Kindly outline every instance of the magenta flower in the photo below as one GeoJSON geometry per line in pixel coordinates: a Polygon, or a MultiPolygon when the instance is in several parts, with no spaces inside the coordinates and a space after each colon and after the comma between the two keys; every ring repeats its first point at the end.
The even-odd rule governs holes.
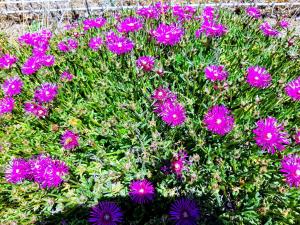
{"type": "MultiPolygon", "coordinates": [[[[157,88],[154,92],[152,96],[153,99],[160,101],[162,101],[162,102],[166,100],[171,97],[170,95],[172,94],[170,90],[167,88],[166,88],[161,87],[157,88]]],[[[175,97],[176,99],[176,96],[175,97]]]]}
{"type": "Polygon", "coordinates": [[[158,43],[166,45],[170,45],[172,46],[178,43],[181,39],[184,33],[183,29],[178,27],[174,24],[170,25],[168,25],[161,23],[156,29],[151,31],[151,35],[155,38],[158,43]]]}
{"type": "Polygon", "coordinates": [[[61,74],[60,79],[63,81],[71,81],[72,80],[74,76],[70,73],[67,71],[65,71],[61,74]]]}
{"type": "Polygon", "coordinates": [[[64,52],[68,52],[75,51],[78,47],[78,41],[74,39],[70,38],[68,40],[59,42],[57,46],[60,51],[64,52]]]}
{"type": "Polygon", "coordinates": [[[197,225],[197,220],[199,219],[200,215],[200,211],[195,201],[192,200],[187,198],[181,198],[172,203],[172,204],[170,208],[169,217],[170,215],[170,220],[174,222],[177,225],[197,225]]]}
{"type": "Polygon", "coordinates": [[[280,21],[279,22],[279,26],[282,28],[288,28],[289,26],[289,22],[287,20],[283,19],[280,21]]]}
{"type": "Polygon", "coordinates": [[[282,130],[284,130],[284,126],[278,123],[276,119],[277,118],[269,117],[268,118],[259,120],[256,124],[257,128],[253,130],[253,132],[256,136],[255,137],[256,144],[269,153],[273,154],[277,151],[281,151],[285,149],[285,145],[289,144],[289,140],[287,139],[288,135],[287,133],[282,130]]]}
{"type": "Polygon", "coordinates": [[[212,65],[205,68],[205,74],[206,78],[213,82],[218,81],[224,81],[228,77],[228,73],[224,68],[224,66],[223,66],[212,65]]]}
{"type": "Polygon", "coordinates": [[[2,116],[4,114],[12,112],[14,108],[15,104],[15,102],[13,98],[11,97],[5,97],[1,99],[0,100],[0,116],[2,116]]]}
{"type": "Polygon", "coordinates": [[[300,144],[300,131],[298,131],[295,135],[295,140],[296,144],[300,144]]]}
{"type": "Polygon", "coordinates": [[[65,162],[58,160],[53,160],[52,158],[42,155],[41,155],[34,159],[31,159],[29,162],[31,169],[31,174],[33,181],[39,183],[40,187],[43,188],[47,188],[58,187],[64,181],[63,177],[69,173],[69,168],[65,163],[65,162]]]}
{"type": "Polygon", "coordinates": [[[195,38],[199,38],[203,32],[207,37],[220,37],[226,34],[227,33],[227,29],[224,25],[215,23],[214,21],[204,21],[200,29],[196,30],[195,36],[197,37],[195,38]]]}
{"type": "Polygon", "coordinates": [[[151,6],[147,7],[144,7],[140,9],[137,10],[137,14],[145,18],[146,19],[157,19],[155,20],[159,19],[160,15],[160,11],[155,7],[151,6]]]}
{"type": "Polygon", "coordinates": [[[5,80],[1,87],[3,91],[6,96],[14,96],[20,94],[22,90],[23,84],[22,80],[17,76],[16,76],[9,78],[5,80]]]}
{"type": "Polygon", "coordinates": [[[249,6],[249,7],[246,8],[246,13],[250,16],[256,19],[260,18],[261,17],[261,13],[259,9],[258,8],[249,6]]]}
{"type": "Polygon", "coordinates": [[[52,55],[43,55],[42,57],[41,55],[40,64],[40,65],[44,66],[49,67],[53,66],[55,62],[55,57],[52,55]]]}
{"type": "Polygon", "coordinates": [[[290,186],[291,188],[292,186],[299,187],[300,185],[300,157],[297,155],[295,155],[289,154],[282,159],[281,163],[281,167],[280,172],[284,173],[285,180],[290,186]]]}
{"type": "Polygon", "coordinates": [[[93,19],[87,19],[83,21],[83,24],[84,30],[88,30],[94,28],[99,28],[103,27],[106,23],[106,19],[105,19],[101,17],[93,19]]]}
{"type": "Polygon", "coordinates": [[[26,113],[31,114],[39,118],[43,118],[47,116],[48,114],[48,109],[36,103],[29,102],[25,102],[27,103],[24,103],[24,109],[26,113]]]}
{"type": "Polygon", "coordinates": [[[106,44],[108,49],[112,52],[119,55],[127,53],[131,51],[134,47],[134,43],[129,39],[125,37],[121,36],[120,37],[118,36],[113,32],[109,32],[106,37],[106,44]]]}
{"type": "Polygon", "coordinates": [[[56,84],[48,83],[44,83],[35,91],[34,96],[34,98],[41,103],[45,103],[53,101],[53,99],[57,96],[58,92],[58,88],[56,84]]]}
{"type": "Polygon", "coordinates": [[[138,58],[136,62],[136,65],[140,68],[147,72],[151,71],[153,69],[155,61],[155,58],[151,56],[142,56],[138,58]]]}
{"type": "Polygon", "coordinates": [[[264,35],[267,36],[273,37],[278,36],[280,32],[273,28],[268,22],[264,22],[264,23],[260,25],[260,28],[264,35]]]}
{"type": "Polygon", "coordinates": [[[123,214],[119,206],[112,202],[106,201],[102,201],[92,208],[89,219],[88,220],[91,224],[96,225],[116,225],[123,222],[123,214]]]}
{"type": "Polygon", "coordinates": [[[91,38],[89,42],[89,46],[92,50],[96,51],[99,50],[99,49],[103,43],[102,38],[100,37],[94,37],[92,38],[91,38]]]}
{"type": "Polygon", "coordinates": [[[7,168],[5,172],[5,176],[6,180],[10,183],[14,183],[14,184],[22,182],[23,180],[27,178],[30,172],[30,167],[27,161],[23,159],[13,159],[10,163],[9,167],[7,168]]]}
{"type": "Polygon", "coordinates": [[[231,114],[230,110],[228,109],[223,105],[218,105],[211,107],[205,115],[203,121],[205,125],[208,130],[214,133],[222,136],[228,133],[233,129],[234,123],[234,118],[231,114]]]}
{"type": "Polygon", "coordinates": [[[9,54],[6,54],[1,57],[0,58],[0,69],[7,69],[11,68],[13,64],[14,64],[19,60],[16,57],[9,54]]]}
{"type": "Polygon", "coordinates": [[[213,21],[215,16],[218,17],[215,14],[215,10],[214,8],[210,6],[206,6],[203,10],[202,15],[203,20],[206,21],[213,21]]]}
{"type": "Polygon", "coordinates": [[[36,73],[41,67],[40,58],[35,56],[32,56],[27,59],[27,60],[23,65],[21,69],[22,73],[25,75],[30,75],[36,73]]]}
{"type": "Polygon", "coordinates": [[[271,84],[272,78],[271,76],[264,67],[255,66],[253,67],[249,67],[247,70],[247,75],[246,79],[248,84],[253,87],[260,88],[262,89],[267,87],[271,84]]]}
{"type": "Polygon", "coordinates": [[[133,17],[127,17],[118,25],[117,29],[121,34],[122,32],[126,33],[139,31],[143,26],[143,24],[141,20],[133,17]]]}
{"type": "Polygon", "coordinates": [[[288,83],[287,84],[285,88],[285,91],[288,96],[292,98],[292,100],[296,101],[300,101],[300,75],[299,77],[295,79],[288,83]]]}
{"type": "Polygon", "coordinates": [[[142,204],[151,202],[154,198],[155,193],[155,190],[152,184],[152,183],[145,179],[143,180],[139,180],[131,181],[129,194],[131,198],[135,203],[142,204]]]}
{"type": "Polygon", "coordinates": [[[188,6],[183,6],[175,5],[174,7],[173,5],[172,11],[174,16],[178,18],[180,21],[191,20],[196,12],[196,8],[186,5],[188,6]]]}
{"type": "Polygon", "coordinates": [[[78,143],[79,137],[79,135],[75,133],[70,130],[66,130],[62,136],[61,137],[61,144],[64,149],[70,150],[75,148],[79,146],[79,141],[78,143]]]}
{"type": "Polygon", "coordinates": [[[188,157],[187,153],[183,150],[180,150],[172,160],[171,163],[171,169],[173,173],[174,173],[179,177],[183,176],[182,175],[182,173],[186,168],[186,166],[188,163],[187,159],[188,157]]]}
{"type": "Polygon", "coordinates": [[[164,102],[163,106],[165,106],[163,109],[163,110],[160,115],[162,116],[162,120],[170,126],[173,127],[181,125],[185,122],[186,118],[186,114],[185,109],[180,103],[170,104],[165,104],[164,102]]]}

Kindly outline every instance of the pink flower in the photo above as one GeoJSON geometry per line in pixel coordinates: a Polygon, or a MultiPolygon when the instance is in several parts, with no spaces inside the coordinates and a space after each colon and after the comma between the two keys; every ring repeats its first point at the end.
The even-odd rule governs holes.
{"type": "Polygon", "coordinates": [[[218,105],[211,107],[205,115],[203,121],[205,125],[208,130],[214,133],[222,136],[228,133],[233,129],[234,123],[234,118],[231,114],[230,110],[228,109],[223,105],[218,105]]]}
{"type": "Polygon", "coordinates": [[[105,19],[101,17],[93,19],[87,19],[83,21],[84,29],[84,30],[88,30],[94,28],[99,28],[103,27],[106,23],[106,19],[105,19]]]}
{"type": "Polygon", "coordinates": [[[212,22],[208,21],[210,22],[204,22],[201,27],[200,29],[196,30],[195,36],[197,37],[195,38],[199,38],[203,32],[207,37],[220,37],[226,34],[227,33],[227,29],[224,25],[215,23],[216,22],[212,22]]]}
{"type": "Polygon", "coordinates": [[[160,88],[157,88],[154,92],[152,96],[153,99],[160,101],[164,101],[168,99],[172,93],[171,92],[168,88],[158,87],[160,88]]]}
{"type": "Polygon", "coordinates": [[[273,28],[268,22],[264,22],[264,23],[260,25],[260,28],[265,36],[269,36],[273,37],[278,36],[280,32],[273,28]]]}
{"type": "Polygon", "coordinates": [[[285,149],[285,145],[289,144],[289,140],[287,139],[288,135],[287,133],[282,130],[284,130],[284,126],[278,123],[276,119],[277,118],[269,117],[268,118],[259,120],[256,124],[257,128],[253,130],[253,132],[256,136],[255,137],[256,144],[269,153],[274,154],[277,150],[281,151],[285,149]]]}
{"type": "Polygon", "coordinates": [[[9,167],[6,169],[5,173],[5,177],[8,182],[16,184],[21,182],[28,177],[28,176],[30,172],[30,167],[27,161],[23,159],[19,158],[21,159],[13,159],[10,163],[9,167]]]}
{"type": "Polygon", "coordinates": [[[299,77],[295,79],[288,83],[287,84],[285,88],[285,91],[288,96],[292,98],[292,100],[296,101],[300,101],[300,75],[299,77]]]}
{"type": "Polygon", "coordinates": [[[59,42],[57,46],[60,51],[64,52],[68,52],[75,51],[78,47],[78,41],[74,39],[70,38],[68,40],[59,42]]]}
{"type": "Polygon", "coordinates": [[[131,181],[130,187],[129,188],[130,190],[129,194],[131,198],[135,203],[142,204],[151,202],[154,198],[155,193],[155,190],[152,183],[145,179],[143,180],[139,180],[131,181]]]}
{"type": "Polygon", "coordinates": [[[0,69],[7,69],[11,68],[13,64],[14,64],[19,60],[16,57],[9,54],[6,54],[1,57],[0,58],[0,69]]]}
{"type": "Polygon", "coordinates": [[[224,68],[224,66],[223,66],[212,65],[205,68],[205,72],[206,78],[213,82],[218,81],[224,81],[228,77],[228,73],[224,68]]]}
{"type": "Polygon", "coordinates": [[[140,9],[137,10],[137,14],[147,19],[157,19],[155,20],[159,19],[160,15],[160,11],[156,8],[152,6],[148,6],[150,7],[144,7],[140,9]]]}
{"type": "Polygon", "coordinates": [[[206,6],[203,10],[202,15],[203,20],[206,21],[213,21],[215,16],[218,17],[215,15],[215,11],[214,8],[210,6],[206,6]]]}
{"type": "Polygon", "coordinates": [[[184,33],[183,29],[178,27],[174,24],[170,25],[168,25],[161,23],[156,29],[151,31],[151,35],[155,38],[158,43],[166,45],[170,45],[172,46],[178,43],[181,39],[184,33]]]}
{"type": "Polygon", "coordinates": [[[36,90],[34,95],[35,99],[41,103],[51,102],[57,96],[58,92],[58,88],[56,84],[48,83],[44,83],[36,90]]]}
{"type": "Polygon", "coordinates": [[[79,135],[69,130],[66,130],[62,136],[61,137],[61,144],[64,149],[70,150],[75,148],[79,146],[79,141],[78,143],[79,137],[79,135]]]}
{"type": "Polygon", "coordinates": [[[60,79],[63,81],[71,81],[73,79],[73,75],[66,71],[65,71],[61,74],[60,79]]]}
{"type": "Polygon", "coordinates": [[[285,178],[286,184],[287,182],[290,186],[291,188],[292,186],[299,187],[300,185],[300,157],[297,155],[295,155],[289,154],[282,159],[281,163],[281,167],[280,172],[282,172],[285,178]]]}
{"type": "Polygon", "coordinates": [[[26,113],[31,114],[37,117],[38,118],[43,118],[47,116],[48,114],[48,109],[36,103],[29,102],[25,102],[27,103],[24,103],[24,109],[26,113]]]}
{"type": "Polygon", "coordinates": [[[259,9],[258,8],[249,6],[249,7],[246,8],[246,11],[248,15],[252,17],[257,19],[261,17],[261,13],[259,9]]]}
{"type": "Polygon", "coordinates": [[[179,177],[181,177],[184,170],[186,170],[186,167],[188,163],[187,159],[188,157],[187,153],[183,150],[180,150],[172,160],[171,162],[171,166],[172,172],[176,174],[179,177]]]}
{"type": "Polygon", "coordinates": [[[6,79],[2,85],[2,87],[3,91],[6,96],[12,96],[20,94],[22,90],[23,84],[22,80],[17,76],[16,76],[14,77],[13,77],[6,79]]]}
{"type": "Polygon", "coordinates": [[[35,56],[32,56],[27,59],[27,60],[23,65],[21,69],[22,73],[25,75],[30,75],[36,73],[41,67],[40,58],[35,56]]]}
{"type": "Polygon", "coordinates": [[[0,116],[1,116],[7,113],[11,113],[13,110],[15,106],[15,102],[13,98],[11,97],[5,97],[1,99],[0,100],[0,116]]]}
{"type": "Polygon", "coordinates": [[[141,58],[140,56],[136,62],[136,65],[140,68],[147,72],[151,71],[153,69],[155,61],[155,58],[151,56],[141,56],[141,58]]]}
{"type": "Polygon", "coordinates": [[[164,102],[163,106],[165,106],[160,114],[162,116],[162,120],[170,126],[173,127],[181,125],[185,122],[186,118],[186,114],[185,109],[180,103],[169,104],[165,104],[164,102]]]}
{"type": "Polygon", "coordinates": [[[49,67],[53,66],[55,62],[55,57],[52,55],[42,55],[44,56],[39,56],[41,57],[40,60],[40,65],[44,66],[49,67]]]}
{"type": "Polygon", "coordinates": [[[172,11],[173,11],[173,15],[179,19],[180,21],[191,20],[196,12],[196,8],[195,8],[191,6],[184,6],[174,5],[172,11]]]}
{"type": "Polygon", "coordinates": [[[99,49],[103,43],[102,38],[100,37],[94,37],[92,38],[91,38],[89,42],[89,46],[92,50],[96,51],[99,50],[99,49]]]}
{"type": "Polygon", "coordinates": [[[143,24],[140,19],[139,19],[132,17],[127,17],[121,22],[117,28],[118,31],[122,33],[122,32],[126,33],[131,32],[135,32],[141,30],[143,26],[143,24]]]}
{"type": "Polygon", "coordinates": [[[125,37],[121,36],[122,37],[117,36],[114,32],[109,32],[106,37],[106,44],[108,49],[112,52],[119,55],[127,53],[131,51],[134,47],[134,43],[129,39],[125,37]]]}
{"type": "Polygon", "coordinates": [[[279,26],[283,28],[288,28],[289,24],[289,22],[287,20],[283,19],[280,21],[279,22],[279,26]]]}
{"type": "Polygon", "coordinates": [[[253,87],[260,88],[265,88],[269,86],[271,84],[272,78],[271,76],[264,67],[255,66],[253,67],[249,67],[247,70],[247,75],[246,79],[248,84],[253,87]]]}

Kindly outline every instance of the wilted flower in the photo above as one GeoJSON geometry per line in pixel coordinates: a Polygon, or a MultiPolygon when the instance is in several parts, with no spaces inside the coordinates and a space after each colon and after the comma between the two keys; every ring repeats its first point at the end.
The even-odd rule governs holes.
{"type": "Polygon", "coordinates": [[[51,102],[57,96],[58,92],[58,88],[56,84],[48,83],[44,83],[35,91],[34,96],[34,98],[41,103],[51,102]]]}
{"type": "Polygon", "coordinates": [[[300,144],[300,131],[298,131],[295,135],[295,140],[296,144],[300,144]]]}
{"type": "Polygon", "coordinates": [[[224,66],[223,66],[212,65],[205,68],[205,72],[206,78],[213,82],[218,81],[222,81],[226,80],[227,76],[228,76],[228,72],[224,69],[224,66]]]}
{"type": "Polygon", "coordinates": [[[1,99],[0,100],[0,116],[4,114],[12,112],[14,108],[15,104],[15,102],[13,98],[11,97],[5,97],[1,99]]]}
{"type": "Polygon", "coordinates": [[[247,78],[247,83],[253,87],[260,88],[265,88],[269,86],[271,84],[272,78],[271,76],[264,67],[255,66],[253,67],[249,67],[247,70],[247,75],[246,80],[247,78]]]}
{"type": "Polygon", "coordinates": [[[154,199],[155,191],[153,186],[152,183],[147,180],[143,179],[145,180],[139,180],[131,181],[129,194],[132,200],[136,203],[142,204],[150,202],[154,199]]]}
{"type": "Polygon", "coordinates": [[[147,72],[151,71],[153,69],[155,61],[155,58],[151,56],[142,56],[138,58],[136,62],[136,65],[140,68],[147,72]]]}
{"type": "Polygon", "coordinates": [[[132,17],[127,17],[118,25],[117,30],[122,33],[123,32],[127,33],[130,32],[135,32],[140,30],[141,28],[142,30],[143,25],[142,21],[140,19],[132,17]]]}
{"type": "Polygon", "coordinates": [[[103,43],[102,38],[100,37],[95,37],[91,38],[89,42],[89,46],[92,50],[96,51],[100,48],[103,43]]]}
{"type": "Polygon", "coordinates": [[[283,174],[285,178],[287,183],[292,187],[292,186],[299,187],[300,185],[300,157],[297,155],[295,155],[289,154],[282,159],[281,164],[281,169],[280,171],[285,174],[283,174]]]}
{"type": "Polygon", "coordinates": [[[24,108],[25,112],[33,115],[39,118],[43,118],[48,115],[48,109],[44,107],[39,104],[30,102],[25,102],[24,104],[24,108]]]}
{"type": "Polygon", "coordinates": [[[65,71],[61,74],[60,79],[63,81],[71,81],[73,78],[73,74],[72,74],[67,71],[65,71]]]}
{"type": "Polygon", "coordinates": [[[197,225],[197,220],[199,219],[200,215],[200,211],[195,201],[192,200],[187,198],[181,198],[172,203],[172,204],[170,208],[169,217],[170,215],[170,220],[174,222],[177,225],[197,225]]]}
{"type": "Polygon", "coordinates": [[[83,21],[84,30],[88,30],[94,28],[99,28],[103,27],[106,23],[106,19],[105,19],[101,17],[98,18],[91,19],[87,19],[83,21]]]}
{"type": "Polygon", "coordinates": [[[153,6],[148,6],[150,7],[144,7],[140,9],[137,10],[137,14],[147,19],[159,19],[160,15],[160,11],[158,10],[157,9],[157,8],[153,6]]]}
{"type": "Polygon", "coordinates": [[[155,38],[158,43],[166,45],[170,45],[172,46],[178,43],[181,39],[184,33],[183,29],[176,26],[175,24],[169,25],[161,23],[156,29],[151,31],[151,35],[155,38]]]}
{"type": "Polygon", "coordinates": [[[27,161],[23,159],[19,158],[20,159],[13,159],[8,167],[5,172],[5,177],[8,182],[16,184],[21,182],[28,177],[28,176],[30,172],[30,167],[27,161]]]}
{"type": "Polygon", "coordinates": [[[214,133],[222,136],[228,133],[233,129],[234,123],[234,119],[229,109],[228,109],[223,105],[217,105],[212,107],[211,107],[205,115],[203,121],[205,125],[208,130],[214,133]]]}
{"type": "Polygon", "coordinates": [[[22,80],[17,76],[15,76],[10,78],[9,78],[5,80],[1,87],[2,87],[3,91],[6,96],[12,96],[20,94],[22,90],[23,84],[22,80]]]}
{"type": "Polygon", "coordinates": [[[249,7],[246,8],[246,11],[248,15],[252,17],[257,19],[261,17],[261,13],[259,9],[258,8],[249,6],[249,7]]]}
{"type": "Polygon", "coordinates": [[[292,98],[292,100],[296,101],[300,101],[300,75],[299,77],[295,79],[288,83],[287,84],[285,88],[285,91],[288,96],[292,98]]]}
{"type": "Polygon", "coordinates": [[[281,151],[285,149],[285,145],[289,144],[289,140],[287,139],[288,135],[287,133],[282,130],[284,130],[284,126],[282,124],[278,124],[276,118],[271,117],[267,117],[269,118],[259,120],[256,124],[257,128],[252,131],[256,135],[255,140],[257,145],[261,147],[269,153],[273,154],[277,151],[275,150],[281,151]]]}
{"type": "Polygon", "coordinates": [[[273,28],[268,22],[264,22],[264,23],[260,25],[260,28],[265,36],[278,36],[280,32],[273,28]]]}
{"type": "Polygon", "coordinates": [[[91,224],[96,225],[116,225],[123,222],[123,214],[121,211],[120,207],[118,207],[115,203],[108,201],[101,201],[95,206],[91,209],[90,216],[88,220],[91,224]]]}
{"type": "Polygon", "coordinates": [[[113,32],[109,32],[106,36],[106,44],[108,48],[110,51],[119,55],[127,53],[131,51],[134,47],[134,43],[129,39],[125,37],[121,36],[120,37],[113,32]]]}
{"type": "Polygon", "coordinates": [[[16,57],[9,54],[6,54],[1,57],[0,58],[0,69],[8,69],[12,67],[12,65],[16,63],[18,59],[16,57]]]}
{"type": "Polygon", "coordinates": [[[61,144],[65,150],[66,149],[69,150],[75,148],[79,146],[79,141],[78,143],[79,138],[79,135],[75,133],[70,130],[66,130],[62,136],[61,137],[61,144]]]}

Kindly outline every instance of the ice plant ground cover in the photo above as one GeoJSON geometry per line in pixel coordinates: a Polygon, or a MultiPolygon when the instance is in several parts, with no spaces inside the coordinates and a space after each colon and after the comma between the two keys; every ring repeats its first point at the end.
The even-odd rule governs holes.
{"type": "Polygon", "coordinates": [[[205,224],[300,224],[300,178],[300,42],[283,18],[278,18],[278,24],[269,24],[257,8],[240,9],[233,11],[208,8],[176,7],[155,5],[135,11],[124,11],[116,13],[106,13],[100,17],[84,19],[68,25],[58,33],[54,34],[47,30],[35,31],[21,36],[14,42],[1,35],[0,74],[1,89],[0,100],[0,224],[176,224],[180,225],[205,224]]]}

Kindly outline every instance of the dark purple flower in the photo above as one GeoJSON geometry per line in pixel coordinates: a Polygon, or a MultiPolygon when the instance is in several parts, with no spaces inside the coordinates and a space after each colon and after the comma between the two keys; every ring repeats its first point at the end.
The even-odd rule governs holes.
{"type": "Polygon", "coordinates": [[[101,17],[97,18],[91,19],[87,19],[83,21],[84,29],[84,30],[88,30],[94,28],[99,28],[103,27],[106,23],[106,19],[105,19],[101,17]]]}
{"type": "Polygon", "coordinates": [[[296,187],[300,187],[300,157],[297,155],[295,155],[289,154],[282,159],[281,163],[281,167],[280,172],[284,173],[284,175],[286,182],[287,183],[291,186],[290,187],[294,186],[296,187]]]}
{"type": "Polygon", "coordinates": [[[133,202],[141,204],[147,203],[153,200],[154,199],[155,191],[154,187],[153,187],[152,183],[147,180],[143,179],[145,180],[139,180],[131,181],[129,194],[133,202]]]}
{"type": "Polygon", "coordinates": [[[5,80],[1,87],[3,91],[6,96],[12,96],[20,94],[22,90],[23,84],[22,80],[17,76],[13,76],[15,77],[11,77],[5,80]]]}
{"type": "Polygon", "coordinates": [[[89,219],[88,220],[91,224],[96,225],[116,225],[123,222],[123,214],[121,211],[120,207],[114,203],[109,201],[102,201],[92,208],[89,219]]]}
{"type": "Polygon", "coordinates": [[[61,75],[60,77],[62,81],[71,81],[72,80],[74,76],[70,73],[68,71],[64,71],[61,75]]]}
{"type": "Polygon", "coordinates": [[[34,98],[41,103],[51,102],[57,96],[58,92],[58,88],[56,84],[48,83],[44,83],[36,90],[34,94],[34,98]]]}
{"type": "Polygon", "coordinates": [[[28,177],[28,176],[30,172],[30,167],[27,161],[26,160],[19,158],[21,159],[13,159],[8,167],[5,172],[5,177],[8,182],[16,184],[21,182],[28,177]]]}
{"type": "Polygon", "coordinates": [[[99,50],[99,49],[103,43],[102,38],[100,37],[94,37],[92,38],[91,38],[89,42],[89,46],[92,50],[96,51],[99,50]]]}
{"type": "Polygon", "coordinates": [[[247,78],[246,76],[247,83],[253,87],[260,88],[262,88],[260,89],[268,87],[271,84],[272,78],[271,76],[264,67],[255,66],[253,67],[249,67],[247,70],[247,78]]]}
{"type": "Polygon", "coordinates": [[[69,130],[66,130],[62,136],[61,137],[61,144],[64,149],[70,150],[79,146],[79,141],[78,143],[79,137],[79,135],[69,130]]]}
{"type": "Polygon", "coordinates": [[[123,32],[127,33],[130,32],[135,32],[140,30],[141,28],[142,30],[143,25],[142,21],[140,19],[132,17],[127,17],[118,25],[117,30],[122,33],[123,32]]]}
{"type": "Polygon", "coordinates": [[[47,156],[41,155],[36,158],[29,160],[29,162],[31,169],[31,173],[32,179],[36,182],[40,184],[41,188],[48,188],[57,187],[64,181],[63,176],[67,175],[69,172],[69,168],[64,162],[59,160],[55,160],[47,156]]]}
{"type": "Polygon", "coordinates": [[[43,118],[47,116],[48,114],[48,109],[44,107],[39,104],[30,102],[26,102],[25,104],[24,102],[24,109],[26,113],[31,114],[39,118],[43,118]]]}
{"type": "Polygon", "coordinates": [[[119,55],[127,53],[131,51],[134,47],[134,43],[129,39],[125,37],[121,36],[120,37],[113,32],[109,32],[106,37],[106,44],[108,49],[112,52],[119,55]]]}
{"type": "Polygon", "coordinates": [[[248,15],[252,17],[257,19],[261,17],[261,13],[259,9],[256,7],[252,7],[250,6],[246,8],[246,11],[248,15]]]}
{"type": "Polygon", "coordinates": [[[264,23],[260,25],[260,28],[265,36],[268,36],[273,37],[278,36],[280,32],[273,28],[268,22],[264,22],[264,23]]]}
{"type": "Polygon", "coordinates": [[[296,101],[300,101],[300,75],[299,77],[295,79],[288,83],[287,84],[285,88],[285,91],[288,96],[292,98],[292,100],[296,101]]]}
{"type": "Polygon", "coordinates": [[[137,14],[145,18],[146,19],[157,19],[155,20],[159,19],[160,16],[160,12],[161,11],[157,10],[157,8],[153,6],[148,6],[150,7],[144,7],[140,9],[137,10],[137,14]]]}
{"type": "Polygon", "coordinates": [[[2,116],[4,114],[12,112],[14,108],[15,104],[15,102],[13,98],[11,97],[5,97],[1,99],[0,100],[0,116],[2,116]]]}
{"type": "Polygon", "coordinates": [[[16,57],[9,54],[6,54],[1,57],[0,58],[0,69],[7,69],[11,68],[13,64],[14,64],[19,60],[16,57]]]}
{"type": "Polygon", "coordinates": [[[136,65],[140,68],[147,72],[151,71],[153,69],[155,61],[155,58],[151,56],[142,56],[138,58],[136,62],[136,65]]]}
{"type": "Polygon", "coordinates": [[[172,203],[172,204],[170,208],[169,217],[170,215],[170,220],[174,222],[177,225],[197,225],[197,220],[199,219],[200,215],[200,211],[195,201],[192,200],[187,198],[181,198],[172,203]]]}
{"type": "Polygon", "coordinates": [[[287,133],[282,130],[284,130],[284,126],[282,124],[278,124],[276,118],[271,117],[267,117],[269,118],[259,120],[256,124],[257,128],[253,130],[253,132],[256,136],[255,137],[256,144],[269,153],[273,154],[277,151],[281,151],[285,149],[285,145],[289,144],[289,140],[287,139],[288,135],[287,133]]]}
{"type": "Polygon", "coordinates": [[[155,38],[158,43],[166,45],[170,45],[172,46],[178,43],[181,39],[184,34],[184,32],[182,28],[176,26],[175,24],[169,25],[161,23],[156,29],[151,31],[151,35],[155,38]]]}
{"type": "Polygon", "coordinates": [[[228,109],[223,105],[217,105],[212,107],[211,107],[205,115],[203,121],[205,125],[208,130],[214,133],[222,136],[228,133],[233,129],[234,123],[234,119],[229,109],[228,109]]]}
{"type": "Polygon", "coordinates": [[[222,81],[226,80],[227,76],[228,76],[228,72],[224,69],[224,66],[223,66],[212,65],[205,68],[205,74],[206,78],[213,82],[218,81],[222,81]]]}

